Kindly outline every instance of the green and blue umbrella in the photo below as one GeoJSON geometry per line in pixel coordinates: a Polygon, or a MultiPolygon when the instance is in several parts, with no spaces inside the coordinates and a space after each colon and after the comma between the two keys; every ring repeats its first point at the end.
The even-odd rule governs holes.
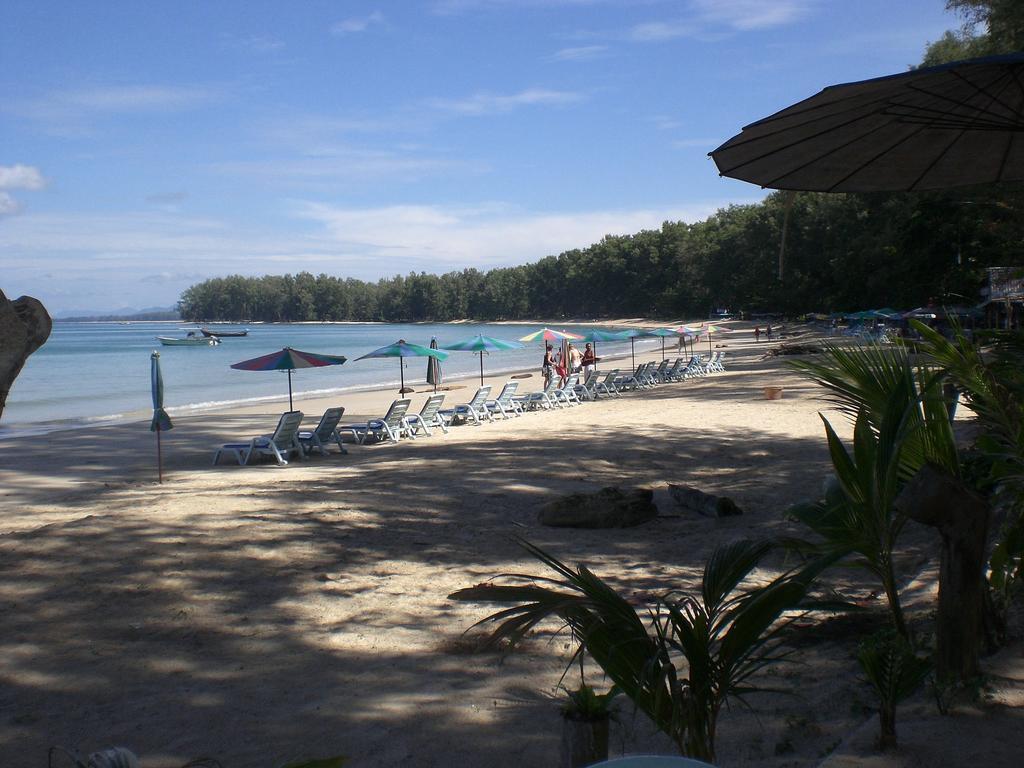
{"type": "Polygon", "coordinates": [[[482,387],[484,380],[483,356],[485,352],[510,350],[524,348],[524,344],[517,341],[504,340],[477,334],[476,336],[449,344],[444,345],[442,349],[454,351],[467,351],[478,352],[480,357],[480,379],[482,387]]]}
{"type": "Polygon", "coordinates": [[[597,356],[597,342],[610,342],[622,340],[619,332],[594,329],[582,335],[581,340],[587,342],[592,342],[594,346],[594,355],[597,356]]]}
{"type": "Polygon", "coordinates": [[[294,410],[292,398],[292,371],[299,369],[322,367],[340,365],[346,362],[347,357],[299,351],[286,346],[278,351],[259,357],[233,364],[229,367],[234,369],[252,371],[287,371],[288,375],[289,405],[289,411],[294,410]]]}
{"type": "Polygon", "coordinates": [[[448,353],[415,344],[408,343],[403,338],[394,343],[377,349],[358,358],[356,361],[371,358],[400,357],[400,394],[404,393],[406,389],[404,383],[404,367],[401,362],[401,358],[410,357],[430,357],[442,361],[448,358],[448,353]]]}
{"type": "Polygon", "coordinates": [[[678,337],[685,335],[673,329],[663,328],[647,329],[642,335],[650,337],[661,337],[661,342],[662,360],[665,360],[665,337],[678,337]]]}
{"type": "Polygon", "coordinates": [[[160,353],[155,351],[151,353],[151,390],[154,412],[149,431],[156,431],[158,452],[158,480],[162,484],[162,454],[160,434],[173,428],[173,425],[163,406],[164,390],[160,362],[160,353]]]}
{"type": "Polygon", "coordinates": [[[634,369],[636,368],[635,361],[635,338],[642,337],[648,335],[641,329],[627,329],[616,334],[617,340],[622,340],[629,339],[631,346],[631,362],[634,369]]]}

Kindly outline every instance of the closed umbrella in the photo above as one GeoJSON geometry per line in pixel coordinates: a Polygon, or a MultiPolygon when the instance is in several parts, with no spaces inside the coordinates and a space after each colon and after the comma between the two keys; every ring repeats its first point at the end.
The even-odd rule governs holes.
{"type": "Polygon", "coordinates": [[[154,412],[149,431],[156,431],[158,454],[158,481],[162,484],[162,463],[161,432],[172,429],[173,425],[163,406],[164,392],[160,361],[160,353],[155,351],[151,353],[151,392],[154,412]]]}
{"type": "Polygon", "coordinates": [[[292,387],[292,371],[299,369],[340,365],[346,362],[346,357],[299,351],[286,346],[278,351],[259,357],[233,364],[229,367],[234,369],[252,371],[269,371],[273,370],[288,371],[289,411],[293,410],[292,387]]]}
{"type": "Polygon", "coordinates": [[[406,391],[404,383],[404,367],[400,358],[411,357],[431,357],[441,361],[447,359],[448,353],[406,342],[403,338],[396,342],[378,349],[359,357],[356,361],[371,358],[396,357],[400,359],[400,395],[406,391]]]}
{"type": "MultiPolygon", "coordinates": [[[[426,378],[426,382],[433,385],[435,393],[441,384],[443,377],[439,361],[436,357],[430,356],[428,358],[426,378]]],[[[431,349],[438,349],[436,337],[432,337],[429,347],[431,349]]]]}
{"type": "Polygon", "coordinates": [[[449,344],[444,345],[443,349],[454,351],[469,351],[478,352],[480,356],[480,379],[482,387],[484,380],[483,356],[485,352],[510,350],[523,348],[524,344],[517,341],[503,340],[478,334],[473,337],[449,344]]]}

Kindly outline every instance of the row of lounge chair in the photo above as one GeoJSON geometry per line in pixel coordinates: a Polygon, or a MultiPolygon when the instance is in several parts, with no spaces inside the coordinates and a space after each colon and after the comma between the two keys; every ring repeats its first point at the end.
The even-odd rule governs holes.
{"type": "Polygon", "coordinates": [[[334,443],[342,454],[347,453],[343,440],[343,435],[350,434],[353,442],[362,445],[371,440],[375,442],[397,442],[403,438],[415,438],[421,434],[430,437],[434,428],[447,434],[449,427],[461,424],[479,425],[489,420],[515,418],[529,411],[570,407],[605,397],[619,397],[626,391],[651,388],[657,385],[725,371],[725,353],[717,352],[705,360],[698,355],[673,361],[663,360],[660,364],[642,363],[631,373],[615,369],[602,373],[591,371],[581,383],[578,374],[570,375],[561,386],[554,377],[541,391],[518,395],[518,381],[507,382],[496,398],[490,398],[491,386],[481,386],[469,402],[443,409],[445,394],[429,395],[419,413],[409,413],[411,399],[399,399],[394,401],[383,417],[358,423],[342,424],[344,407],[327,408],[316,427],[310,430],[300,429],[304,414],[299,411],[284,412],[273,434],[256,437],[245,443],[226,443],[216,450],[213,461],[215,466],[224,455],[230,455],[241,465],[249,464],[253,459],[272,457],[283,467],[293,455],[304,457],[314,453],[327,455],[329,446],[334,443]]]}

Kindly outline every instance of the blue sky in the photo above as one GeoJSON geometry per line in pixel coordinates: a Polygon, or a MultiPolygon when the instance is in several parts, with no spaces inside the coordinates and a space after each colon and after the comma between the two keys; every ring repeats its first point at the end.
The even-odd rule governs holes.
{"type": "Polygon", "coordinates": [[[698,221],[724,205],[761,200],[757,187],[719,177],[707,153],[747,124],[834,83],[898,72],[920,60],[926,44],[961,22],[937,0],[442,0],[419,2],[177,2],[4,0],[0,8],[0,286],[8,296],[36,295],[54,312],[172,305],[186,286],[210,276],[308,271],[373,280],[390,274],[518,264],[673,220],[698,221]]]}

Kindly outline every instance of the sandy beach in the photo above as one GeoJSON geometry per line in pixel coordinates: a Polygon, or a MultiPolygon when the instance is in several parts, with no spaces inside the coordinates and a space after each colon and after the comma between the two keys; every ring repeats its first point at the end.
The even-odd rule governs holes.
{"type": "MultiPolygon", "coordinates": [[[[0,735],[5,767],[42,766],[51,744],[90,750],[122,744],[139,754],[146,768],[168,768],[205,755],[229,766],[275,767],[301,757],[349,756],[351,766],[552,766],[557,764],[560,724],[555,689],[572,649],[552,624],[512,655],[479,651],[477,638],[463,631],[488,613],[488,607],[449,602],[447,594],[504,572],[542,572],[512,539],[520,536],[573,563],[582,562],[636,596],[697,585],[705,558],[719,542],[794,531],[782,513],[794,502],[815,497],[830,467],[821,425],[821,391],[787,370],[743,329],[714,341],[730,354],[727,372],[624,396],[390,445],[350,446],[348,454],[292,462],[289,466],[210,466],[217,445],[271,431],[281,410],[268,406],[178,418],[164,439],[165,479],[156,484],[155,440],[144,424],[121,424],[0,442],[0,617],[2,624],[0,735]],[[557,495],[612,486],[653,488],[661,516],[637,528],[605,530],[546,529],[537,522],[538,507],[557,495]],[[745,510],[741,517],[712,519],[678,511],[665,491],[672,482],[731,497],[745,510]],[[768,384],[785,387],[781,401],[762,398],[768,384]]],[[[939,719],[923,693],[900,712],[901,752],[885,758],[872,755],[873,700],[853,657],[857,629],[848,619],[837,619],[809,632],[798,663],[771,672],[798,696],[753,697],[754,713],[737,706],[721,716],[718,744],[721,766],[903,766],[1016,765],[1024,676],[1019,643],[986,664],[997,683],[985,706],[964,717],[939,719]]],[[[934,591],[912,580],[936,567],[930,534],[911,530],[902,566],[911,606],[925,613],[934,591]]],[[[612,736],[612,753],[671,752],[671,746],[625,704],[612,736]]],[[[347,422],[382,415],[396,392],[365,392],[327,401],[296,402],[311,425],[328,406],[345,405],[347,422]]],[[[831,579],[862,599],[874,588],[842,572],[831,579]]],[[[448,405],[467,401],[476,382],[448,391],[448,405]]],[[[428,389],[418,381],[411,410],[419,410],[428,389]]],[[[827,413],[843,437],[851,432],[840,416],[827,413]]],[[[520,388],[539,388],[537,371],[520,388]]],[[[489,380],[496,392],[507,377],[489,380]]]]}

